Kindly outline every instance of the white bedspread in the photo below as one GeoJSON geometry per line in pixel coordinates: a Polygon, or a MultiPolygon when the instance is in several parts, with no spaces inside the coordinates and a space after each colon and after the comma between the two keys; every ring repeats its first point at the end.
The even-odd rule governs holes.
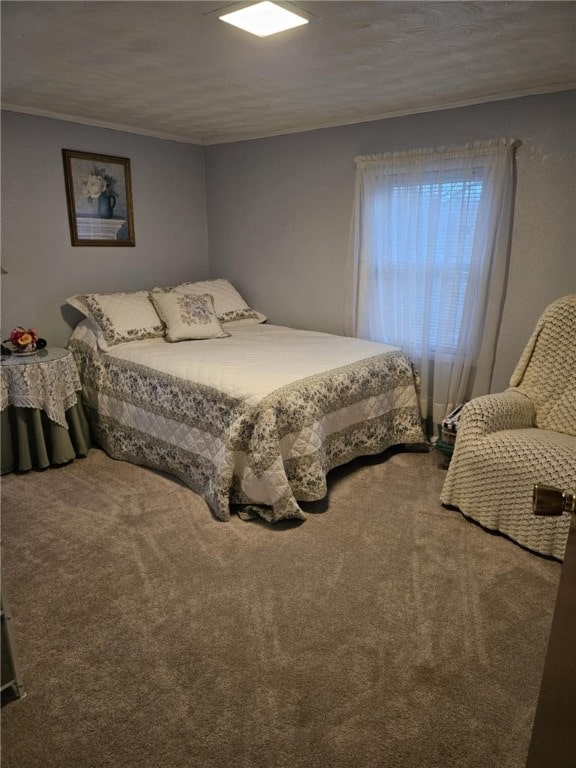
{"type": "Polygon", "coordinates": [[[271,522],[287,517],[305,517],[296,500],[315,500],[326,495],[326,474],[331,468],[360,455],[377,453],[394,444],[424,443],[417,396],[417,377],[411,364],[400,349],[363,340],[269,325],[232,326],[229,338],[171,343],[161,338],[123,343],[107,354],[99,351],[89,322],[79,324],[70,342],[78,363],[84,387],[84,401],[96,439],[109,454],[176,474],[206,499],[218,518],[228,520],[230,503],[259,505],[259,513],[271,522]]]}
{"type": "Polygon", "coordinates": [[[206,386],[213,387],[232,396],[241,397],[253,404],[273,391],[301,379],[387,352],[398,348],[369,341],[342,337],[325,333],[293,329],[280,326],[256,324],[227,329],[232,335],[227,338],[209,339],[171,343],[162,338],[123,343],[109,353],[113,357],[145,365],[158,371],[206,386]]]}

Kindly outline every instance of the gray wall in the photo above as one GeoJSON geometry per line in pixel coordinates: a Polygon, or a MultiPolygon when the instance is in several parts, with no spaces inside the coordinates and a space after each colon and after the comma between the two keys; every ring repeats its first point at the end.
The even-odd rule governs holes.
{"type": "Polygon", "coordinates": [[[511,372],[541,311],[554,298],[576,291],[576,259],[574,119],[575,92],[563,92],[297,134],[206,148],[208,216],[211,275],[229,277],[256,308],[267,314],[272,322],[342,333],[343,304],[347,285],[345,268],[354,191],[354,156],[420,147],[436,147],[504,136],[517,137],[523,142],[517,153],[517,195],[508,287],[491,391],[506,388],[511,372]]]}
{"type": "Polygon", "coordinates": [[[79,292],[109,292],[144,289],[171,283],[206,278],[209,272],[206,215],[204,153],[202,148],[125,133],[3,111],[2,116],[2,265],[8,272],[2,278],[2,339],[16,324],[36,327],[52,346],[64,346],[72,328],[81,316],[71,308],[63,307],[66,297],[79,292]],[[73,247],[71,243],[66,202],[62,154],[63,148],[130,158],[136,243],[134,247],[73,247]]]}

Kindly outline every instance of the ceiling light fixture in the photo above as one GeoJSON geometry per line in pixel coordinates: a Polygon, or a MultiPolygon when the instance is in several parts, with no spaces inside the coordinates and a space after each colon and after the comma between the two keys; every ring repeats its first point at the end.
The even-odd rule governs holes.
{"type": "Polygon", "coordinates": [[[260,2],[226,14],[218,17],[224,21],[260,37],[265,37],[288,29],[307,24],[308,20],[268,0],[260,2]]]}

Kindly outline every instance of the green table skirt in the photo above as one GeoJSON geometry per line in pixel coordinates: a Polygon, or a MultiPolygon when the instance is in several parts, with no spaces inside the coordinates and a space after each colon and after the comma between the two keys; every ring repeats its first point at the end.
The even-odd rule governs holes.
{"type": "Polygon", "coordinates": [[[33,469],[41,470],[53,466],[64,465],[76,458],[85,457],[91,446],[89,427],[80,401],[75,405],[66,411],[67,429],[50,420],[43,411],[38,409],[10,406],[1,412],[1,474],[17,471],[24,472],[33,469]]]}

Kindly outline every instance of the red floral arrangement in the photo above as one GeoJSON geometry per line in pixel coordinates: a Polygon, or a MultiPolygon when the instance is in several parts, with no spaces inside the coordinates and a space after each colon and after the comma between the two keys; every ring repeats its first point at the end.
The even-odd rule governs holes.
{"type": "Polygon", "coordinates": [[[10,337],[10,341],[17,351],[23,351],[34,348],[39,340],[38,331],[30,328],[28,329],[18,326],[11,331],[10,337]]]}

